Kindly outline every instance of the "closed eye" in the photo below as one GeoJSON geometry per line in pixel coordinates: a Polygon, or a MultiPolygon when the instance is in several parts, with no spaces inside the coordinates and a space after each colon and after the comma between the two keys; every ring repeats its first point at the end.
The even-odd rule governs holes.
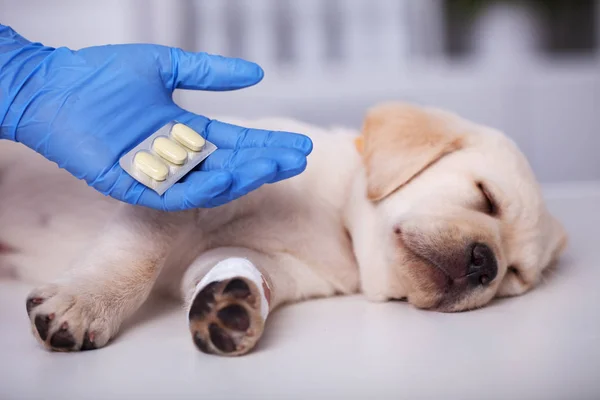
{"type": "Polygon", "coordinates": [[[484,184],[478,181],[477,187],[482,194],[484,200],[482,210],[487,214],[492,216],[496,216],[500,213],[496,202],[494,198],[490,192],[484,184]]]}

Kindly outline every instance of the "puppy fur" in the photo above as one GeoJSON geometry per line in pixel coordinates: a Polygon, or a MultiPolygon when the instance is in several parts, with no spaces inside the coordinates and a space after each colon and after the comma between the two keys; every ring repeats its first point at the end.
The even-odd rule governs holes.
{"type": "Polygon", "coordinates": [[[438,109],[401,103],[385,103],[368,110],[361,132],[340,128],[324,129],[288,119],[241,120],[218,118],[229,123],[256,128],[301,132],[310,136],[315,145],[305,172],[295,178],[263,187],[238,200],[218,208],[169,213],[123,204],[101,195],[18,143],[0,142],[0,267],[1,275],[41,284],[28,298],[27,307],[34,336],[48,349],[63,351],[83,350],[105,346],[118,332],[122,322],[138,309],[153,289],[177,296],[188,306],[192,337],[202,352],[236,356],[250,351],[260,338],[265,321],[257,322],[259,294],[268,287],[270,309],[306,299],[361,292],[373,302],[401,298],[420,308],[446,312],[463,311],[483,306],[495,297],[519,295],[538,285],[543,271],[557,259],[567,243],[562,226],[547,210],[533,172],[515,144],[500,132],[438,109]],[[197,284],[216,264],[228,259],[248,259],[265,280],[262,288],[247,280],[222,281],[198,291],[197,284]],[[204,323],[207,313],[226,315],[216,304],[239,306],[232,323],[204,323]],[[474,283],[467,272],[474,258],[492,271],[474,283]],[[485,259],[472,248],[475,243],[485,244],[485,259]],[[240,288],[236,296],[228,294],[229,286],[240,288]]]}

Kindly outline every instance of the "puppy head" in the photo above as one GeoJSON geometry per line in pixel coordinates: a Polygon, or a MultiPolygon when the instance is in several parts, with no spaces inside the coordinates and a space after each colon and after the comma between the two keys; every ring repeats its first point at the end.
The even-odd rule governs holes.
{"type": "Polygon", "coordinates": [[[378,247],[385,255],[384,271],[369,271],[385,275],[388,297],[404,297],[415,306],[443,311],[460,311],[482,306],[496,296],[510,296],[524,293],[538,283],[544,270],[559,256],[566,244],[566,236],[561,225],[546,209],[538,184],[525,158],[511,141],[500,132],[472,123],[448,112],[402,104],[384,104],[369,111],[364,124],[361,151],[365,169],[364,192],[376,219],[379,233],[384,235],[378,247]]]}

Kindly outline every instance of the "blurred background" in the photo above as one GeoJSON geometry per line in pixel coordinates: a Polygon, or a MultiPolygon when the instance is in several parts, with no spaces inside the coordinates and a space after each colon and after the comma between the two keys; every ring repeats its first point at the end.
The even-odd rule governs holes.
{"type": "Polygon", "coordinates": [[[257,62],[266,70],[265,80],[257,86],[240,92],[221,93],[177,92],[176,102],[190,110],[212,116],[231,115],[247,117],[289,116],[320,124],[359,127],[366,108],[380,101],[404,100],[446,108],[473,120],[499,128],[513,138],[528,157],[538,178],[544,183],[600,181],[600,0],[102,0],[0,0],[0,22],[11,26],[31,40],[54,46],[80,47],[113,43],[150,42],[244,58],[257,62]]]}

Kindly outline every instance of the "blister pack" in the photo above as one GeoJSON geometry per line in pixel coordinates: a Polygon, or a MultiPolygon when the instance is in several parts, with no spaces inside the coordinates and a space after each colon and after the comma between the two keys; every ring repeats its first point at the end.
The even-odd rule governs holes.
{"type": "Polygon", "coordinates": [[[198,165],[218,148],[212,143],[205,140],[202,136],[186,125],[175,120],[166,124],[153,134],[140,143],[120,159],[119,164],[126,172],[139,182],[161,195],[198,165]]]}

